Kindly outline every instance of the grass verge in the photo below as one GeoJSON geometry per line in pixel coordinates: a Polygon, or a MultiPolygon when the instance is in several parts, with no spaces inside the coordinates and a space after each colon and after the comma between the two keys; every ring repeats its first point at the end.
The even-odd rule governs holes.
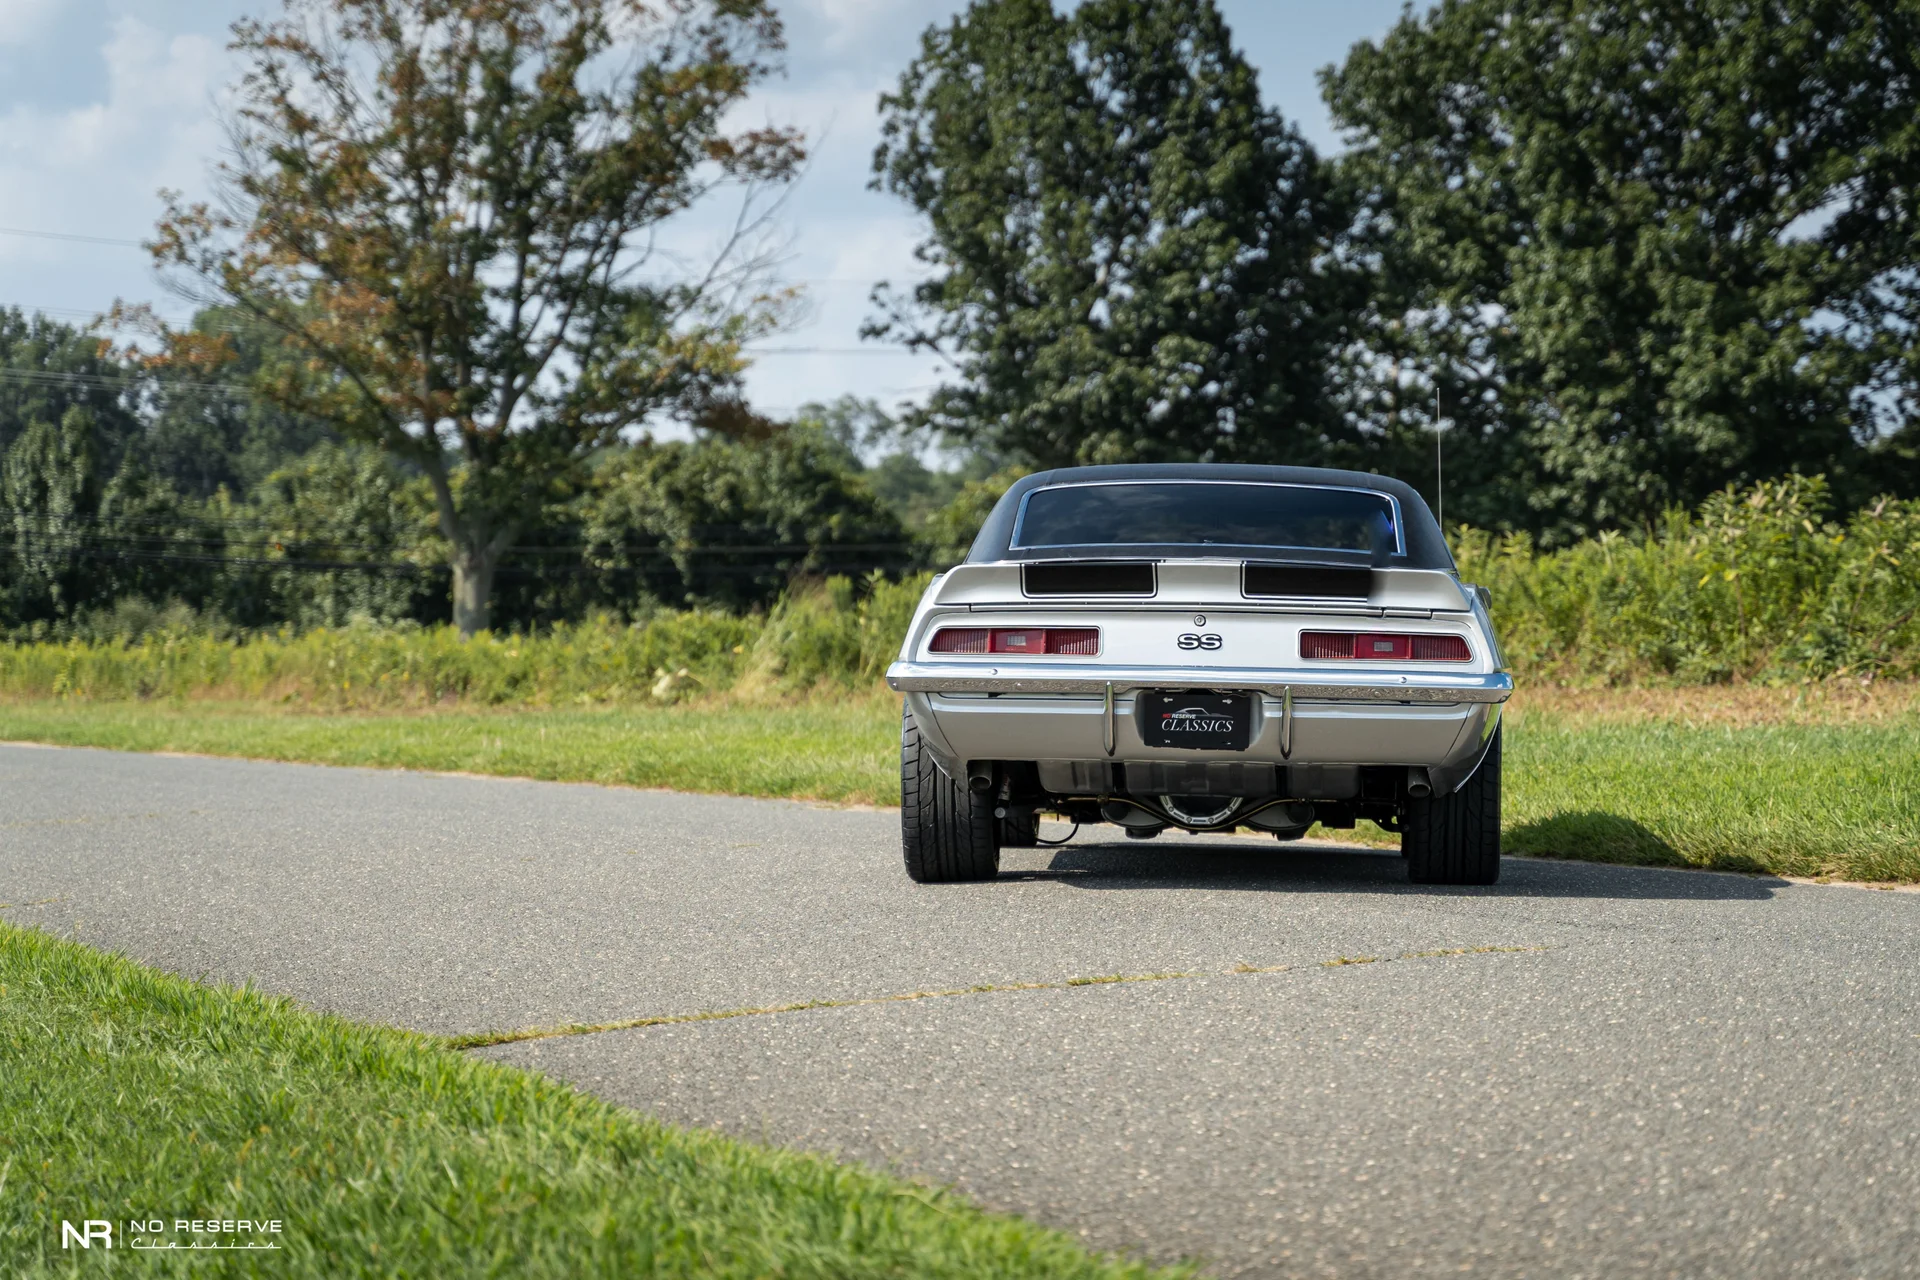
{"type": "Polygon", "coordinates": [[[723,702],[662,707],[311,713],[255,703],[183,702],[66,703],[53,701],[0,703],[0,739],[150,752],[167,751],[342,765],[409,768],[761,796],[898,804],[898,702],[870,695],[769,705],[723,702]]]}
{"type": "Polygon", "coordinates": [[[1920,882],[1920,755],[1913,748],[1920,725],[1843,725],[1693,726],[1671,723],[1573,723],[1538,714],[1517,717],[1508,737],[1504,805],[1507,852],[1643,865],[1687,866],[1874,882],[1920,882]]]}
{"type": "Polygon", "coordinates": [[[1092,1257],[1067,1237],[856,1166],[672,1128],[529,1073],[463,1056],[430,1037],[354,1024],[254,992],[200,985],[20,927],[0,923],[0,1256],[10,1277],[90,1273],[126,1259],[126,1240],[116,1231],[114,1252],[61,1250],[61,1219],[281,1219],[281,1252],[144,1254],[141,1275],[397,1276],[1070,1277],[1105,1280],[1186,1274],[1092,1257]]]}
{"type": "MultiPolygon", "coordinates": [[[[1692,866],[1881,882],[1920,882],[1920,689],[1900,686],[1633,690],[1614,693],[1523,692],[1508,715],[1505,792],[1506,845],[1511,852],[1649,865],[1692,866]]],[[[254,704],[17,702],[0,704],[0,738],[147,751],[179,751],[336,764],[403,767],[878,804],[897,802],[897,703],[889,697],[854,695],[771,705],[725,701],[657,708],[310,714],[254,704]]]]}

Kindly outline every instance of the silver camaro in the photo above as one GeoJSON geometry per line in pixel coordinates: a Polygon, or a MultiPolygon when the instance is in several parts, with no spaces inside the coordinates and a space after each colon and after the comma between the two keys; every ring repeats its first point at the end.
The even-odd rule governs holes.
{"type": "Polygon", "coordinates": [[[1143,839],[1174,827],[1203,833],[1249,828],[1296,840],[1314,823],[1349,829],[1362,817],[1400,834],[1413,881],[1487,885],[1499,876],[1500,711],[1511,690],[1481,590],[1461,582],[1434,516],[1412,487],[1375,474],[1310,468],[1174,464],[1071,468],[1039,473],[1015,483],[990,514],[965,561],[929,584],[887,682],[903,695],[902,816],[906,871],[918,882],[978,881],[997,874],[1000,848],[1033,845],[1042,811],[1080,823],[1110,822],[1143,839]]]}

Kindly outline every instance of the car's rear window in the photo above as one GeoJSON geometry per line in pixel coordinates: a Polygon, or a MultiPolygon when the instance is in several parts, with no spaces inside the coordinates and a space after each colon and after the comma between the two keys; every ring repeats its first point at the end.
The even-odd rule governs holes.
{"type": "Polygon", "coordinates": [[[1011,540],[1014,548],[1109,546],[1209,546],[1371,552],[1382,544],[1389,551],[1403,551],[1392,498],[1377,492],[1336,487],[1269,483],[1213,481],[1143,481],[1081,484],[1038,489],[1027,496],[1011,540]]]}

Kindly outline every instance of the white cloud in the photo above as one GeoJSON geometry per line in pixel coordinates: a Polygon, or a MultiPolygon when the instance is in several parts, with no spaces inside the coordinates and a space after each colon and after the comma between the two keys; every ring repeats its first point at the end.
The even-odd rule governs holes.
{"type": "Polygon", "coordinates": [[[58,0],[0,0],[0,46],[23,45],[32,41],[46,25],[48,20],[56,11],[58,0]]]}
{"type": "MultiPolygon", "coordinates": [[[[150,237],[160,208],[157,188],[200,190],[222,139],[210,96],[228,72],[223,46],[207,35],[166,34],[130,16],[114,22],[99,53],[108,73],[103,98],[60,111],[22,104],[0,116],[0,226],[121,239],[150,237]]],[[[136,249],[0,236],[0,302],[70,308],[104,308],[116,295],[149,296],[154,292],[143,253],[136,249]]]]}
{"type": "Polygon", "coordinates": [[[962,5],[962,0],[799,0],[787,10],[791,26],[797,28],[818,23],[827,51],[844,52],[856,46],[869,49],[876,40],[883,46],[907,31],[916,34],[931,23],[947,21],[962,5]]]}

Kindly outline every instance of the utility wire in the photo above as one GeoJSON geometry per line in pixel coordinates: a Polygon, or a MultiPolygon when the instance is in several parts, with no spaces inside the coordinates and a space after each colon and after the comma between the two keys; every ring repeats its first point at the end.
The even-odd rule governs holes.
{"type": "MultiPolygon", "coordinates": [[[[450,565],[436,562],[350,560],[313,557],[245,557],[187,551],[97,547],[85,545],[61,548],[73,560],[188,565],[208,567],[309,572],[355,572],[388,576],[418,576],[449,572],[450,565]]],[[[583,564],[533,566],[509,563],[498,565],[495,576],[516,579],[587,578],[614,579],[646,573],[647,566],[633,565],[610,568],[583,564]]],[[[783,562],[767,561],[744,565],[704,565],[697,570],[700,577],[751,577],[790,572],[795,566],[783,562]]],[[[870,559],[821,560],[810,566],[813,573],[865,572],[876,567],[870,559]]],[[[26,564],[34,558],[25,548],[0,546],[0,555],[26,564]]]]}
{"type": "Polygon", "coordinates": [[[92,236],[80,234],[53,232],[31,229],[0,227],[0,234],[60,241],[138,248],[145,248],[144,242],[136,240],[92,236]]]}
{"type": "MultiPolygon", "coordinates": [[[[676,560],[682,557],[766,557],[767,563],[828,553],[856,553],[904,552],[913,549],[910,543],[805,545],[753,544],[680,548],[659,545],[621,548],[619,554],[628,559],[676,560]]],[[[57,534],[18,537],[17,544],[54,553],[80,550],[142,554],[163,550],[172,555],[180,547],[225,547],[225,540],[187,535],[174,538],[57,534]]],[[[326,539],[261,539],[277,548],[305,543],[335,551],[375,551],[391,549],[379,544],[334,543],[326,539]]],[[[576,557],[583,548],[508,547],[504,553],[521,557],[564,554],[576,557]]],[[[247,558],[230,556],[224,551],[208,550],[203,555],[240,562],[247,558]]],[[[259,563],[284,563],[281,559],[267,558],[259,563]]],[[[620,566],[599,566],[610,571],[620,566]]]]}
{"type": "MultiPolygon", "coordinates": [[[[22,228],[0,227],[0,234],[57,241],[94,244],[142,249],[147,247],[146,242],[133,239],[105,237],[22,228]]],[[[804,277],[782,280],[777,283],[788,285],[861,285],[872,287],[892,282],[883,279],[861,276],[825,276],[821,277],[804,277]]],[[[909,286],[926,282],[920,281],[908,281],[909,286]]]]}
{"type": "MultiPolygon", "coordinates": [[[[223,516],[197,514],[179,517],[160,515],[132,516],[124,519],[88,517],[73,519],[61,529],[23,530],[33,536],[64,536],[68,533],[90,533],[100,530],[135,529],[180,530],[182,520],[195,525],[270,532],[286,541],[328,541],[329,531],[311,526],[284,524],[266,516],[231,515],[223,516]]],[[[810,543],[714,543],[713,538],[764,531],[767,526],[742,522],[704,522],[687,526],[684,535],[698,541],[694,545],[729,546],[741,549],[788,550],[811,547],[856,548],[881,548],[909,544],[888,542],[816,544],[810,543]]],[[[516,544],[511,550],[568,549],[582,550],[610,544],[598,539],[534,544],[516,544]]],[[[669,539],[677,535],[659,534],[669,539]]]]}
{"type": "MultiPolygon", "coordinates": [[[[96,389],[124,390],[139,377],[134,371],[115,374],[94,374],[75,371],[39,370],[0,367],[0,380],[10,380],[31,385],[56,386],[65,385],[96,389]]],[[[180,389],[214,391],[245,395],[257,394],[253,388],[244,383],[172,378],[163,379],[165,386],[180,389]]]]}
{"type": "MultiPolygon", "coordinates": [[[[503,553],[521,557],[566,555],[578,558],[595,549],[627,558],[668,560],[699,556],[762,556],[769,561],[824,555],[868,554],[911,551],[915,545],[907,541],[876,542],[820,544],[794,543],[747,543],[688,546],[573,543],[550,545],[515,545],[505,548],[503,553]]],[[[70,530],[15,529],[13,544],[57,554],[77,550],[144,552],[189,547],[224,548],[230,540],[221,536],[180,531],[174,534],[126,534],[84,529],[70,530]]],[[[335,551],[394,551],[393,543],[352,542],[324,537],[265,536],[231,541],[273,545],[276,549],[307,546],[335,551]]],[[[217,558],[227,553],[207,551],[217,558]]],[[[274,558],[267,563],[283,563],[274,558]]]]}

